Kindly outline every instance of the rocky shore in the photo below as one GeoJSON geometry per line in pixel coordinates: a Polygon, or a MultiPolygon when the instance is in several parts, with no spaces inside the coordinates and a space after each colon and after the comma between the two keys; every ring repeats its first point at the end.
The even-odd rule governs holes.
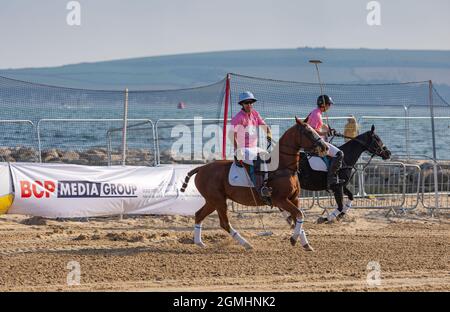
{"type": "MultiPolygon", "coordinates": [[[[122,152],[116,150],[109,154],[106,148],[94,148],[81,151],[69,150],[67,151],[54,148],[42,151],[42,163],[61,163],[85,165],[105,166],[110,165],[118,165],[122,164],[122,152]]],[[[0,147],[0,161],[7,162],[39,162],[39,151],[34,148],[26,147],[0,147]]],[[[127,152],[127,165],[142,166],[151,166],[155,164],[155,154],[151,151],[147,149],[134,149],[130,148],[127,152]]],[[[205,163],[205,161],[179,160],[175,160],[168,149],[161,152],[160,159],[161,164],[181,163],[190,164],[198,164],[205,163]]]]}

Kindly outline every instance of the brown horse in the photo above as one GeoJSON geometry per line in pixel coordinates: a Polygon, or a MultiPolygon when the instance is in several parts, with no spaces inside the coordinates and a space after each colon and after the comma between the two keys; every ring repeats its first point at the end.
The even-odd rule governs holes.
{"type": "MultiPolygon", "coordinates": [[[[300,156],[299,152],[301,148],[323,155],[327,153],[328,147],[317,133],[308,125],[296,117],[296,124],[287,130],[282,136],[270,155],[272,160],[278,156],[278,166],[275,170],[269,173],[268,186],[272,187],[272,201],[273,205],[289,213],[296,222],[293,234],[290,239],[292,246],[296,243],[299,237],[305,250],[311,251],[313,250],[307,240],[305,232],[302,228],[304,215],[298,207],[299,203],[298,198],[300,190],[297,174],[300,156]]],[[[250,206],[265,205],[258,193],[253,188],[232,186],[228,183],[228,176],[232,161],[223,160],[213,162],[194,169],[187,174],[180,192],[184,192],[191,177],[196,173],[195,183],[198,190],[205,199],[206,204],[195,213],[195,229],[194,240],[195,244],[201,247],[206,247],[201,238],[201,230],[202,222],[208,215],[217,210],[221,227],[233,237],[236,241],[247,249],[253,248],[229,223],[226,200],[230,199],[240,204],[250,206]]]]}

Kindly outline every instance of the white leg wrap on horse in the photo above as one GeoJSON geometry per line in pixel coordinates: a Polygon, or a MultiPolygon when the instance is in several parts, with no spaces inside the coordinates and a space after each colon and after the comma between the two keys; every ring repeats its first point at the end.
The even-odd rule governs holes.
{"type": "Polygon", "coordinates": [[[203,245],[203,243],[201,237],[202,224],[195,224],[194,233],[194,243],[198,245],[203,245]]]}
{"type": "Polygon", "coordinates": [[[297,240],[301,233],[303,224],[303,219],[297,219],[296,224],[294,230],[294,232],[292,236],[295,240],[297,240]]]}
{"type": "Polygon", "coordinates": [[[304,230],[301,230],[300,235],[300,237],[301,245],[304,246],[309,244],[307,239],[306,234],[304,230]]]}
{"type": "Polygon", "coordinates": [[[234,239],[240,244],[244,246],[249,246],[249,243],[236,231],[231,227],[230,228],[230,234],[233,238],[234,239]]]}
{"type": "Polygon", "coordinates": [[[341,212],[337,209],[335,209],[332,213],[327,216],[328,221],[333,221],[341,212]]]}
{"type": "Polygon", "coordinates": [[[344,206],[342,211],[343,213],[347,213],[348,209],[349,211],[352,206],[352,201],[350,200],[348,200],[344,206]]]}

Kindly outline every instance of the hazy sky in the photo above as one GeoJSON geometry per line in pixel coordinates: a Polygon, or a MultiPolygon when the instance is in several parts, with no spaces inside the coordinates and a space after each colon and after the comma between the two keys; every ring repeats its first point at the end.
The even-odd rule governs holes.
{"type": "Polygon", "coordinates": [[[81,26],[69,26],[65,20],[69,12],[66,8],[68,0],[0,0],[0,68],[37,67],[145,56],[227,50],[293,48],[301,46],[338,48],[427,49],[450,50],[450,0],[379,0],[381,7],[381,26],[369,26],[366,21],[367,13],[367,0],[344,0],[340,1],[312,0],[111,0],[77,0],[81,5],[81,26]]]}

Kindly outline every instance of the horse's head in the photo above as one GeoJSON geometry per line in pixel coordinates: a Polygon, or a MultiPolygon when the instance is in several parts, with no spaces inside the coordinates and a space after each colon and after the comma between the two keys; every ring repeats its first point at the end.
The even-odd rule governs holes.
{"type": "Polygon", "coordinates": [[[375,134],[375,127],[376,126],[372,125],[371,130],[366,133],[367,143],[366,149],[370,154],[379,156],[380,157],[384,160],[388,160],[391,156],[391,152],[390,151],[384,144],[377,134],[375,134]]]}
{"type": "Polygon", "coordinates": [[[299,133],[298,142],[299,146],[305,150],[313,152],[321,156],[325,156],[328,152],[328,146],[315,130],[306,123],[296,117],[295,116],[296,122],[296,127],[299,133]]]}

